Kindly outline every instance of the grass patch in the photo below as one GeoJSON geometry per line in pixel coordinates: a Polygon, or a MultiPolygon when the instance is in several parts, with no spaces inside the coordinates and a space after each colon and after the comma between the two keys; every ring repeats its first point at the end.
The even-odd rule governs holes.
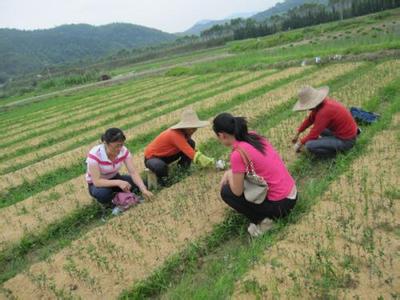
{"type": "Polygon", "coordinates": [[[27,266],[50,257],[54,253],[69,245],[75,239],[81,236],[93,228],[102,224],[100,218],[102,211],[98,205],[92,205],[81,209],[62,219],[58,222],[49,226],[45,231],[39,234],[33,234],[25,236],[18,244],[0,253],[0,283],[2,283],[24,270],[27,266]]]}

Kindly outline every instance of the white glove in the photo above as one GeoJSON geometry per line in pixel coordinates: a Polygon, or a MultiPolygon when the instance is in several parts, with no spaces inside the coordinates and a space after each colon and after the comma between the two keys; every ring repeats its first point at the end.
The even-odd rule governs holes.
{"type": "Polygon", "coordinates": [[[215,166],[217,170],[224,170],[226,166],[226,164],[224,160],[218,160],[217,162],[216,160],[215,166]]]}
{"type": "Polygon", "coordinates": [[[297,142],[294,146],[294,149],[296,153],[300,152],[302,147],[302,146],[301,142],[297,142]]]}

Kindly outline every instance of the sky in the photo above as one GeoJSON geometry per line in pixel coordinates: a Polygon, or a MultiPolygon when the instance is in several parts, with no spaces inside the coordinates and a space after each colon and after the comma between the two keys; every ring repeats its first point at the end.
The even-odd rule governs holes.
{"type": "Polygon", "coordinates": [[[268,9],[278,2],[283,2],[276,0],[16,0],[15,0],[0,0],[0,28],[15,28],[28,30],[50,28],[65,24],[85,23],[95,25],[102,25],[117,22],[123,22],[136,24],[159,29],[171,33],[185,31],[198,21],[206,19],[223,19],[236,13],[258,12],[268,9]]]}

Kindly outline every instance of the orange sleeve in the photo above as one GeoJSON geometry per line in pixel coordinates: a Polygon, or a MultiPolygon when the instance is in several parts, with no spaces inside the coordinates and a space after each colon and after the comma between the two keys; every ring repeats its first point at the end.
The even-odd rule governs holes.
{"type": "Polygon", "coordinates": [[[189,144],[184,135],[177,132],[174,133],[172,137],[173,144],[182,152],[188,157],[192,160],[194,159],[195,155],[195,151],[189,144]]]}

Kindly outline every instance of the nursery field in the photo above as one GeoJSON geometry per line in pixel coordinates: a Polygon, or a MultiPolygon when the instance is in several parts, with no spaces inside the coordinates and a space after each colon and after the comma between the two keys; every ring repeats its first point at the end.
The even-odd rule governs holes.
{"type": "MultiPolygon", "coordinates": [[[[55,97],[0,113],[0,299],[135,299],[152,298],[175,299],[291,299],[298,298],[315,299],[400,299],[400,291],[400,122],[400,62],[395,52],[381,53],[399,44],[398,18],[399,10],[371,22],[357,23],[363,29],[347,47],[338,34],[352,28],[349,22],[327,28],[328,36],[321,35],[320,26],[314,27],[317,38],[304,37],[307,41],[290,42],[286,45],[268,45],[268,38],[260,41],[251,40],[229,46],[235,55],[224,60],[191,66],[180,75],[167,73],[55,97]],[[143,173],[143,149],[158,133],[179,121],[182,110],[193,107],[201,119],[211,120],[221,111],[247,117],[251,128],[265,136],[279,152],[297,182],[300,198],[294,212],[286,219],[276,223],[271,231],[256,239],[250,239],[246,233],[248,221],[234,213],[219,198],[219,183],[222,173],[193,166],[187,174],[176,174],[170,187],[155,191],[155,198],[132,208],[119,216],[102,218],[102,211],[88,193],[84,176],[86,155],[89,149],[100,142],[100,136],[108,127],[118,127],[124,130],[136,169],[143,173]],[[354,106],[377,112],[382,116],[374,125],[361,125],[362,133],[355,148],[334,160],[316,161],[305,155],[295,154],[290,140],[306,113],[292,113],[298,90],[305,85],[330,86],[330,95],[349,107],[354,106]],[[328,56],[350,48],[377,54],[372,61],[361,56],[315,64],[283,64],[287,60],[313,58],[325,38],[333,45],[321,50],[328,56]],[[378,38],[361,34],[377,24],[386,30],[378,38]]],[[[210,126],[195,132],[194,138],[199,149],[216,158],[228,159],[229,151],[218,143],[210,126]]],[[[185,56],[175,60],[185,62],[185,56]]]]}

